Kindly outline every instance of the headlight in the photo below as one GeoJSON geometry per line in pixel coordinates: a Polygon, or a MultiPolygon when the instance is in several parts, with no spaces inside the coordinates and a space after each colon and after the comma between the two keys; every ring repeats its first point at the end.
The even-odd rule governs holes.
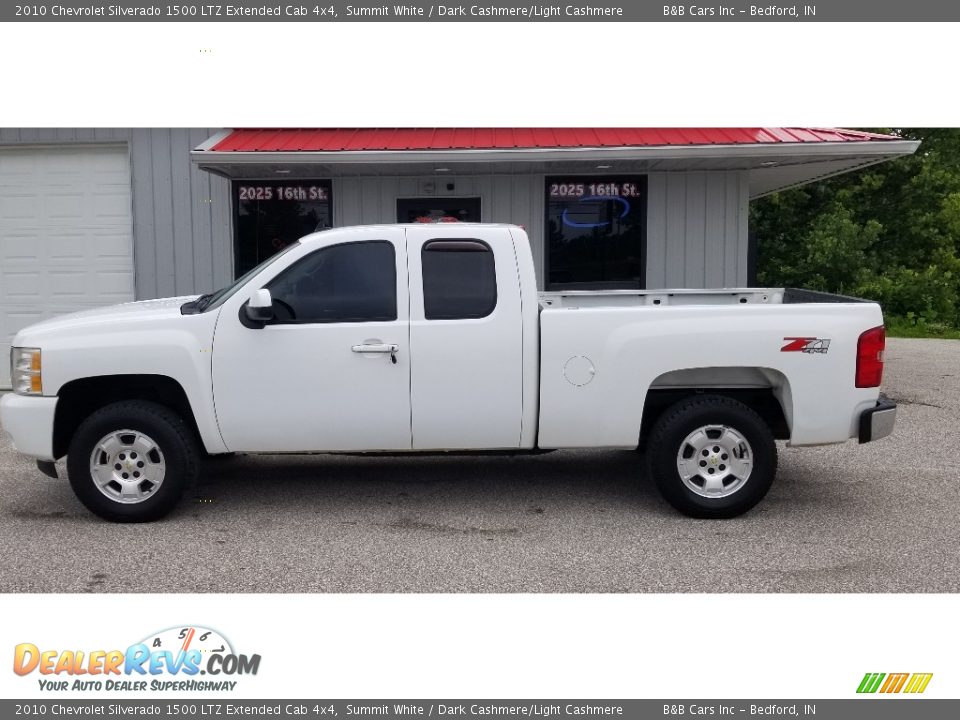
{"type": "Polygon", "coordinates": [[[28,348],[12,347],[11,352],[11,379],[14,392],[23,395],[42,395],[41,363],[41,352],[39,348],[28,348]]]}

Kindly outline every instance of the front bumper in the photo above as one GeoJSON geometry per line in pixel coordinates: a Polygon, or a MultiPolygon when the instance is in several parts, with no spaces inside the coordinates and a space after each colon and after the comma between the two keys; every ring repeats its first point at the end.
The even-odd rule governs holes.
{"type": "Polygon", "coordinates": [[[11,435],[15,448],[23,454],[40,460],[53,461],[53,435],[55,411],[58,397],[24,396],[9,392],[0,397],[0,426],[11,435]]]}
{"type": "Polygon", "coordinates": [[[893,431],[896,419],[897,405],[885,396],[881,395],[877,402],[876,406],[865,411],[861,414],[859,422],[859,440],[861,444],[877,440],[890,435],[893,431]]]}

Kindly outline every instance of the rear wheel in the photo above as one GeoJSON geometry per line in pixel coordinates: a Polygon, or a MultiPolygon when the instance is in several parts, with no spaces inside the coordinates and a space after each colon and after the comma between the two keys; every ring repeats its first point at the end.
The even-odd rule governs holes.
{"type": "Polygon", "coordinates": [[[75,494],[86,507],[100,517],[115,522],[147,522],[161,518],[173,509],[189,485],[196,479],[199,459],[197,444],[192,431],[180,417],[166,407],[148,401],[125,401],[109,405],[95,412],[80,425],[71,442],[67,460],[68,475],[75,494]]]}
{"type": "Polygon", "coordinates": [[[663,412],[649,437],[647,455],[650,471],[662,495],[675,508],[688,516],[702,518],[731,518],[747,512],[766,495],[776,474],[777,452],[772,432],[764,420],[746,405],[730,398],[717,395],[699,395],[680,401],[663,412]]]}

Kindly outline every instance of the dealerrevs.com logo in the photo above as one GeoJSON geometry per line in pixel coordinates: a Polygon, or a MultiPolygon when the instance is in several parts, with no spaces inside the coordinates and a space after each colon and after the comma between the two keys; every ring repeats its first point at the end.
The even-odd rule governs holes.
{"type": "Polygon", "coordinates": [[[13,671],[20,676],[37,675],[40,690],[48,691],[106,691],[129,692],[156,691],[233,691],[238,683],[237,676],[257,675],[261,660],[260,654],[243,654],[235,652],[231,643],[217,631],[199,626],[172,627],[152,634],[124,649],[62,650],[41,648],[31,642],[15,645],[13,671]]]}

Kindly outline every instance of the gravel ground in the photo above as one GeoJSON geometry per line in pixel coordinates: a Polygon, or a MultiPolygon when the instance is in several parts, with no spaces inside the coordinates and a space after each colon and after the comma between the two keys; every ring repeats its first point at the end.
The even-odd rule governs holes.
{"type": "Polygon", "coordinates": [[[768,497],[749,515],[730,521],[695,521],[674,513],[640,474],[637,454],[618,451],[562,451],[534,457],[238,457],[208,466],[198,490],[167,521],[146,525],[113,525],[92,517],[75,499],[66,481],[44,478],[31,462],[13,452],[6,434],[0,440],[0,592],[960,592],[960,341],[888,340],[885,391],[901,404],[894,436],[874,444],[781,450],[780,473],[768,497]]]}

